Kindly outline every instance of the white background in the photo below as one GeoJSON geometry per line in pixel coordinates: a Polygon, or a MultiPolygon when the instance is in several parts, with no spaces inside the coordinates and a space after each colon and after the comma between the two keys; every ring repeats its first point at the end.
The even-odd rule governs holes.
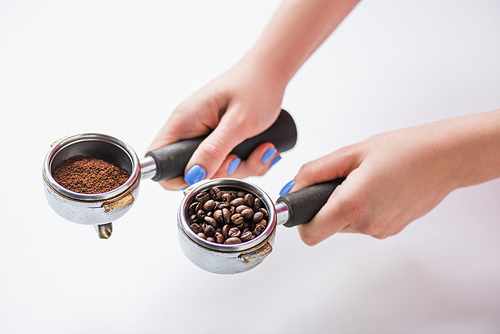
{"type": "MultiPolygon", "coordinates": [[[[0,139],[2,155],[0,193],[0,333],[478,333],[500,333],[500,180],[452,192],[438,207],[394,237],[381,241],[362,235],[336,235],[313,248],[303,245],[296,230],[279,227],[273,253],[257,268],[241,275],[223,276],[201,271],[187,260],[178,246],[175,215],[182,193],[165,191],[152,181],[143,182],[138,202],[127,215],[115,223],[112,239],[99,241],[93,228],[65,221],[51,210],[43,195],[41,165],[52,142],[66,135],[84,132],[100,132],[113,135],[133,145],[140,158],[174,107],[199,88],[236,62],[255,41],[280,1],[254,1],[42,1],[0,0],[0,139]]],[[[293,178],[302,164],[341,147],[361,141],[377,133],[451,117],[500,108],[500,1],[434,1],[364,0],[300,70],[287,88],[283,103],[298,123],[299,141],[263,178],[250,178],[275,199],[283,185],[293,178]]]]}

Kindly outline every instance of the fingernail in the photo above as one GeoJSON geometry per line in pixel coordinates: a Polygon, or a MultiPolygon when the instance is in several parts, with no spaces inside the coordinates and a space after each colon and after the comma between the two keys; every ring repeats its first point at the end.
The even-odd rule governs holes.
{"type": "Polygon", "coordinates": [[[278,156],[274,158],[271,162],[269,167],[271,167],[279,161],[281,160],[281,156],[278,156]]]}
{"type": "Polygon", "coordinates": [[[227,170],[228,175],[229,175],[233,174],[236,169],[239,165],[241,161],[241,159],[240,158],[236,158],[229,164],[228,168],[228,172],[227,170]]]}
{"type": "Polygon", "coordinates": [[[191,185],[205,179],[206,175],[206,170],[202,167],[198,165],[193,165],[186,173],[184,179],[189,185],[191,185]]]}
{"type": "Polygon", "coordinates": [[[262,158],[262,163],[264,164],[268,162],[274,155],[277,151],[277,149],[275,148],[269,148],[264,154],[262,158]]]}
{"type": "Polygon", "coordinates": [[[288,182],[282,189],[279,194],[282,196],[288,194],[295,184],[295,180],[291,180],[293,181],[288,182]]]}

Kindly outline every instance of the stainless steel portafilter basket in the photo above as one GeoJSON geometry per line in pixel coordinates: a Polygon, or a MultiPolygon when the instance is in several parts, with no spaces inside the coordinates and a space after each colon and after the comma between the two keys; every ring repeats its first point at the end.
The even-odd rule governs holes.
{"type": "MultiPolygon", "coordinates": [[[[123,141],[108,135],[96,133],[85,133],[66,137],[54,143],[45,158],[42,169],[45,195],[49,204],[55,212],[64,218],[72,222],[85,225],[93,225],[98,232],[99,238],[108,239],[113,231],[111,222],[115,221],[131,209],[137,198],[141,180],[150,179],[157,181],[167,180],[184,174],[184,169],[192,155],[205,136],[183,141],[148,152],[145,157],[139,160],[132,147],[123,141]],[[128,180],[121,186],[108,192],[96,194],[84,194],[71,191],[58,184],[54,179],[52,174],[58,165],[63,161],[77,155],[82,155],[107,161],[127,170],[129,174],[128,180]]],[[[276,122],[269,128],[262,133],[245,141],[230,152],[245,160],[257,146],[266,142],[272,142],[279,152],[284,152],[294,147],[297,137],[297,130],[292,117],[283,109],[276,122]]]]}
{"type": "Polygon", "coordinates": [[[188,259],[197,266],[209,272],[219,274],[235,274],[245,272],[256,267],[272,252],[277,226],[282,225],[290,228],[310,221],[326,202],[334,190],[344,179],[339,179],[312,186],[280,197],[275,204],[263,190],[256,185],[246,181],[228,178],[224,178],[198,182],[184,191],[185,196],[180,205],[178,212],[178,235],[181,248],[188,259]],[[209,191],[212,187],[216,187],[223,191],[244,191],[252,194],[260,199],[268,212],[268,224],[261,234],[248,241],[237,244],[220,244],[200,238],[190,227],[189,214],[189,207],[195,200],[197,194],[209,191]]]}

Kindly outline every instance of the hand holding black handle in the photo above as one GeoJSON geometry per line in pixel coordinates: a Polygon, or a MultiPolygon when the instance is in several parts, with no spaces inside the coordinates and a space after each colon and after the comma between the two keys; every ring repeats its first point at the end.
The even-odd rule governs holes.
{"type": "MultiPolygon", "coordinates": [[[[170,179],[184,175],[184,171],[187,164],[192,155],[199,145],[208,135],[200,137],[182,141],[160,148],[150,151],[146,155],[151,157],[155,160],[156,166],[156,175],[151,179],[154,181],[160,181],[170,179]]],[[[279,152],[284,152],[294,147],[297,139],[297,130],[293,119],[283,108],[278,118],[274,124],[262,133],[246,140],[234,148],[231,153],[236,155],[243,160],[247,158],[259,144],[267,142],[273,143],[279,152]]]]}
{"type": "Polygon", "coordinates": [[[277,199],[277,203],[284,202],[288,209],[288,221],[282,224],[287,227],[292,227],[309,222],[325,204],[330,196],[339,184],[340,185],[344,180],[344,178],[340,178],[334,180],[314,185],[282,196],[277,199]]]}

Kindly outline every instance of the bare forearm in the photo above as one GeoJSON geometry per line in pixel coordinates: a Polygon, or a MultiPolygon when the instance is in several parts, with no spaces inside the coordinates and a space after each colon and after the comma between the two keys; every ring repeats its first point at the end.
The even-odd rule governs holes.
{"type": "Polygon", "coordinates": [[[360,0],[284,0],[273,16],[260,37],[244,58],[244,60],[266,71],[275,77],[281,84],[286,85],[300,67],[308,58],[338,26],[357,4],[360,0]]]}
{"type": "Polygon", "coordinates": [[[456,161],[455,171],[457,182],[457,187],[464,187],[477,184],[498,178],[500,177],[500,109],[492,111],[452,119],[446,122],[447,126],[443,129],[444,134],[449,133],[449,146],[455,151],[456,161]]]}

